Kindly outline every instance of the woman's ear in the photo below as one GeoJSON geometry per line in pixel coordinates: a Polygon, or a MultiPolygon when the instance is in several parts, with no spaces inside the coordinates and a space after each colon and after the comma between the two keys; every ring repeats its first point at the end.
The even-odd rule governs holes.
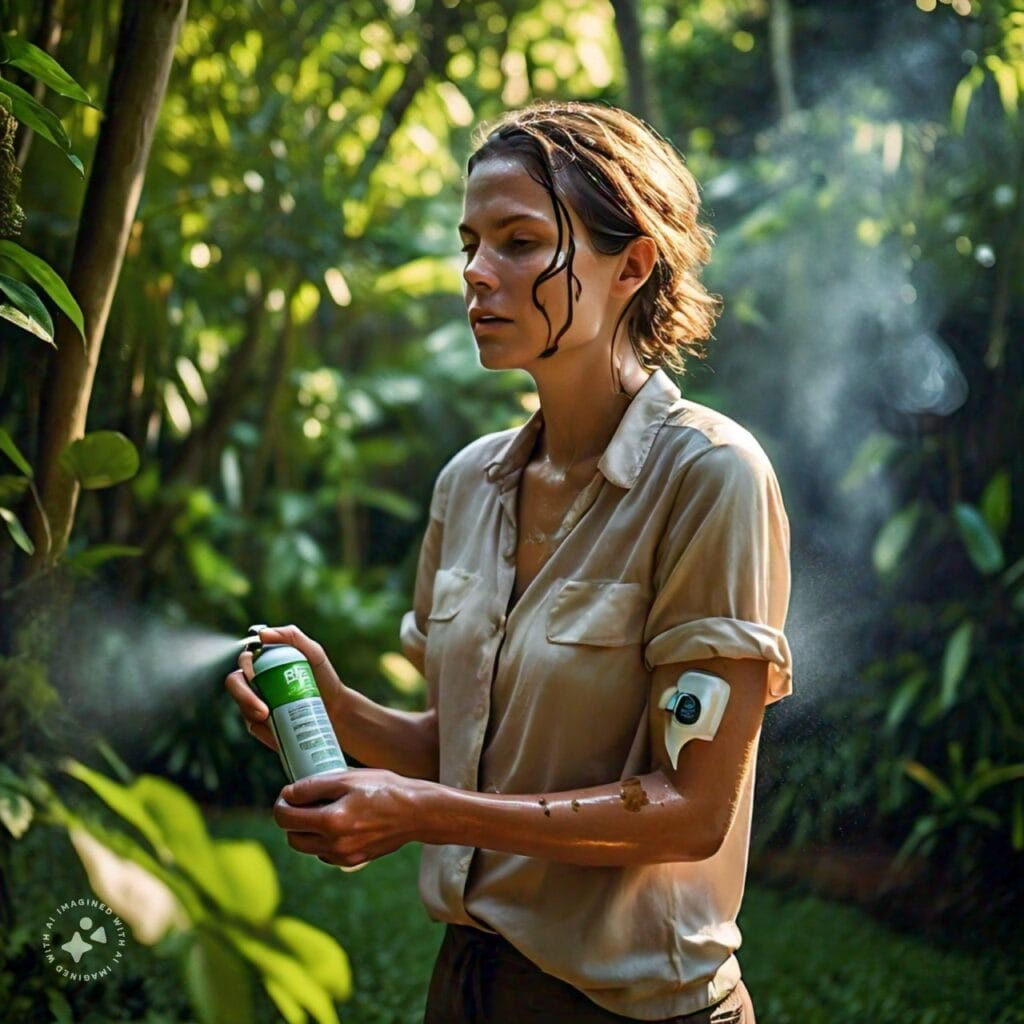
{"type": "Polygon", "coordinates": [[[615,283],[615,290],[626,296],[630,296],[643,287],[653,270],[659,255],[655,241],[647,236],[639,236],[631,241],[620,255],[622,262],[615,283]]]}

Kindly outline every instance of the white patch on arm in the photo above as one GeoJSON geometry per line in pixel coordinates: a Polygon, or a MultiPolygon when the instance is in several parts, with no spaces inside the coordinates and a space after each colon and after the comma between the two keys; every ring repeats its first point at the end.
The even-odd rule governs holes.
{"type": "Polygon", "coordinates": [[[675,687],[664,689],[657,706],[665,711],[665,744],[673,769],[677,768],[678,757],[683,746],[692,739],[712,740],[717,732],[729,700],[730,688],[727,682],[719,676],[704,672],[692,670],[683,673],[677,681],[675,687]]]}

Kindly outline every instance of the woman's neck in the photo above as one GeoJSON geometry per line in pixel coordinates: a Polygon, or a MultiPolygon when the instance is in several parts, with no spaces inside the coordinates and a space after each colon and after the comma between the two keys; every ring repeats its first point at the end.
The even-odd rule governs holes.
{"type": "Polygon", "coordinates": [[[607,447],[632,398],[650,375],[632,358],[624,368],[621,388],[613,378],[607,359],[598,367],[579,357],[578,350],[559,351],[548,362],[563,361],[558,367],[551,365],[541,367],[535,377],[545,429],[539,441],[538,454],[555,470],[567,474],[576,465],[598,459],[607,447]]]}

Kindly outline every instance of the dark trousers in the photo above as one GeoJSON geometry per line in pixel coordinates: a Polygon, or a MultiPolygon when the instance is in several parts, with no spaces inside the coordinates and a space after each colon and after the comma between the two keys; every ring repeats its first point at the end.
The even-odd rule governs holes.
{"type": "MultiPolygon", "coordinates": [[[[475,928],[449,925],[440,948],[429,987],[424,1024],[525,1024],[529,1022],[564,1022],[568,1024],[622,1024],[632,1020],[599,1007],[575,988],[545,973],[502,938],[475,928]]],[[[755,1024],[753,1009],[745,986],[740,982],[736,989],[715,1006],[665,1020],[659,1024],[755,1024]]]]}

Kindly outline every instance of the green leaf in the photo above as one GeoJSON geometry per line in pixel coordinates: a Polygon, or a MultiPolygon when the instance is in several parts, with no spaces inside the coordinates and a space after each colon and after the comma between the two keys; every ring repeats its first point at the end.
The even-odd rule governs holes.
{"type": "Polygon", "coordinates": [[[31,481],[26,477],[21,475],[5,474],[0,476],[0,505],[9,506],[20,501],[29,487],[31,481]]]}
{"type": "Polygon", "coordinates": [[[272,978],[264,978],[264,986],[282,1017],[287,1024],[307,1024],[309,1018],[299,1001],[290,994],[287,988],[272,978]]]}
{"type": "Polygon", "coordinates": [[[957,503],[953,511],[961,537],[971,561],[978,570],[985,575],[990,575],[1001,570],[1004,565],[1004,557],[1001,544],[978,509],[974,506],[966,503],[957,503]]]}
{"type": "Polygon", "coordinates": [[[1014,65],[991,53],[985,62],[995,81],[1005,113],[1012,118],[1016,116],[1018,109],[1020,94],[1020,87],[1018,83],[1018,72],[1014,65]]]}
{"type": "MultiPolygon", "coordinates": [[[[132,856],[125,856],[97,837],[87,828],[72,825],[68,829],[68,836],[88,877],[91,889],[119,916],[130,925],[136,939],[148,946],[156,945],[170,933],[183,930],[189,924],[185,907],[173,888],[147,865],[141,864],[132,856]]],[[[135,843],[135,853],[142,849],[135,843]]],[[[145,858],[152,864],[152,858],[145,858]]]]}
{"type": "Polygon", "coordinates": [[[997,537],[1004,538],[1009,525],[1011,516],[1011,485],[1010,474],[1006,468],[1001,468],[993,476],[984,490],[979,503],[981,512],[986,522],[997,537]]]}
{"type": "Polygon", "coordinates": [[[1001,820],[997,813],[989,808],[981,807],[971,807],[966,813],[967,818],[985,825],[995,830],[999,829],[1001,824],[1001,820]]]}
{"type": "Polygon", "coordinates": [[[193,800],[182,789],[165,779],[151,775],[142,775],[129,787],[131,796],[135,799],[158,830],[163,844],[174,864],[222,906],[230,904],[230,894],[224,883],[220,865],[200,810],[193,800]]]}
{"type": "Polygon", "coordinates": [[[4,522],[12,539],[21,550],[30,555],[34,554],[35,549],[34,544],[24,529],[16,514],[10,508],[0,507],[0,517],[4,522]]]}
{"type": "Polygon", "coordinates": [[[53,324],[49,313],[32,288],[6,275],[0,274],[0,291],[6,294],[13,305],[13,309],[22,315],[20,318],[8,312],[12,306],[0,306],[0,315],[22,327],[43,340],[53,344],[53,324]]]}
{"type": "Polygon", "coordinates": [[[1002,577],[1004,585],[1011,588],[1024,577],[1024,558],[1021,558],[1006,570],[1002,577]]]}
{"type": "Polygon", "coordinates": [[[49,987],[46,991],[48,1009],[52,1015],[52,1024],[74,1024],[74,1015],[70,1005],[62,993],[58,990],[49,987]]]}
{"type": "Polygon", "coordinates": [[[943,804],[949,804],[953,802],[953,795],[951,789],[932,771],[916,761],[908,761],[904,766],[905,773],[929,791],[943,804]]]}
{"type": "Polygon", "coordinates": [[[69,444],[60,455],[60,462],[79,482],[84,489],[98,489],[114,485],[129,479],[135,475],[139,466],[139,456],[132,442],[122,434],[114,431],[97,431],[69,444]]]}
{"type": "Polygon", "coordinates": [[[34,813],[33,805],[24,795],[0,788],[0,820],[15,839],[20,839],[28,829],[31,823],[34,813]]]}
{"type": "Polygon", "coordinates": [[[912,830],[898,852],[893,864],[898,866],[904,863],[906,859],[940,829],[943,825],[935,815],[927,815],[917,819],[912,830]]]}
{"type": "Polygon", "coordinates": [[[1005,783],[1024,779],[1024,764],[1019,763],[1010,765],[1004,765],[988,768],[980,771],[972,781],[971,794],[974,798],[991,788],[1005,783]]]}
{"type": "MultiPolygon", "coordinates": [[[[151,815],[139,797],[138,793],[75,761],[65,763],[67,773],[85,784],[121,818],[141,832],[162,862],[170,858],[170,852],[159,824],[151,815]]],[[[91,827],[89,831],[95,833],[91,827]]]]}
{"type": "Polygon", "coordinates": [[[204,927],[199,927],[185,957],[184,964],[184,978],[194,1007],[202,1024],[233,1024],[237,1021],[249,1021],[254,1019],[253,995],[250,972],[242,958],[216,934],[204,927]]]}
{"type": "Polygon", "coordinates": [[[885,466],[899,448],[899,442],[892,436],[880,431],[874,431],[863,440],[839,484],[840,489],[847,491],[854,490],[867,480],[871,475],[885,466]]]}
{"type": "Polygon", "coordinates": [[[11,110],[15,118],[34,130],[37,134],[59,148],[82,175],[82,164],[70,151],[70,141],[58,117],[36,101],[29,93],[10,82],[0,78],[0,94],[6,95],[12,103],[11,110]]]}
{"type": "Polygon", "coordinates": [[[42,259],[11,240],[0,240],[0,256],[14,263],[43,289],[51,299],[72,321],[84,339],[84,318],[79,305],[64,282],[50,266],[42,259]]]}
{"type": "Polygon", "coordinates": [[[15,35],[3,37],[7,52],[7,62],[41,81],[56,92],[67,97],[90,106],[95,106],[89,96],[55,59],[41,49],[15,35]]]}
{"type": "MultiPolygon", "coordinates": [[[[194,923],[205,919],[208,915],[200,896],[193,884],[172,867],[168,867],[159,861],[136,839],[125,832],[106,828],[93,821],[88,821],[63,809],[62,818],[74,845],[74,832],[80,828],[118,857],[133,862],[164,884],[178,901],[188,919],[194,923]]],[[[75,852],[81,857],[78,845],[75,852]]],[[[88,865],[84,860],[82,865],[88,869],[88,865]]]]}
{"type": "Polygon", "coordinates": [[[188,560],[197,579],[203,587],[219,594],[225,594],[235,597],[244,597],[249,593],[251,586],[249,579],[228,559],[217,551],[209,542],[200,537],[190,536],[185,540],[186,552],[188,560]]]}
{"type": "Polygon", "coordinates": [[[352,990],[350,965],[346,953],[333,937],[305,921],[292,917],[278,917],[273,924],[273,933],[307,969],[312,977],[335,999],[344,1000],[349,998],[352,990]]]}
{"type": "Polygon", "coordinates": [[[115,544],[101,544],[89,547],[67,559],[67,564],[76,569],[88,573],[109,561],[116,558],[127,557],[136,557],[142,554],[142,548],[134,546],[115,544]]]}
{"type": "Polygon", "coordinates": [[[374,292],[381,293],[401,292],[410,296],[415,296],[438,293],[459,293],[462,286],[461,266],[459,261],[448,257],[433,257],[427,256],[415,259],[380,276],[375,282],[374,292]]]}
{"type": "Polygon", "coordinates": [[[0,319],[4,319],[14,324],[27,332],[32,334],[53,345],[53,339],[44,332],[41,326],[13,305],[0,303],[0,319]]]}
{"type": "MultiPolygon", "coordinates": [[[[198,807],[183,790],[166,780],[152,775],[140,775],[130,786],[124,786],[76,762],[70,762],[66,771],[88,785],[118,816],[141,832],[159,857],[163,871],[158,876],[170,884],[194,920],[196,895],[191,886],[197,886],[220,906],[230,908],[234,906],[233,895],[223,876],[222,867],[198,807]]],[[[108,842],[89,825],[89,831],[102,841],[108,842]]],[[[131,858],[149,869],[147,864],[129,852],[131,858]]]]}
{"type": "Polygon", "coordinates": [[[952,131],[956,134],[962,134],[965,128],[968,111],[974,93],[984,80],[984,69],[977,64],[965,74],[958,84],[952,101],[950,121],[952,131]]]}
{"type": "MultiPolygon", "coordinates": [[[[226,926],[223,930],[233,945],[249,960],[254,964],[264,977],[265,983],[274,982],[286,995],[285,1004],[292,1012],[296,1003],[321,1024],[338,1024],[338,1018],[329,994],[294,957],[234,927],[226,926]]],[[[285,1008],[275,997],[275,1001],[283,1013],[285,1008]]],[[[273,996],[273,991],[268,983],[268,991],[273,996]]]]}
{"type": "Polygon", "coordinates": [[[272,919],[280,901],[280,889],[276,871],[264,846],[254,840],[216,840],[213,848],[222,882],[219,890],[223,893],[222,904],[225,909],[255,924],[262,924],[272,919]]]}
{"type": "Polygon", "coordinates": [[[903,680],[889,706],[885,721],[885,728],[887,732],[894,732],[913,705],[928,677],[928,673],[924,668],[912,673],[903,680]]]}
{"type": "Polygon", "coordinates": [[[8,432],[0,427],[0,451],[4,452],[26,477],[32,478],[34,474],[31,466],[16,445],[8,432]]]}
{"type": "Polygon", "coordinates": [[[882,527],[873,546],[872,557],[875,569],[881,575],[887,574],[895,568],[912,537],[921,513],[920,503],[913,502],[896,514],[882,527]]]}
{"type": "Polygon", "coordinates": [[[956,701],[958,687],[970,662],[974,624],[973,620],[967,620],[957,627],[948,640],[944,651],[942,671],[942,682],[940,698],[940,708],[945,711],[952,707],[956,701]]]}

